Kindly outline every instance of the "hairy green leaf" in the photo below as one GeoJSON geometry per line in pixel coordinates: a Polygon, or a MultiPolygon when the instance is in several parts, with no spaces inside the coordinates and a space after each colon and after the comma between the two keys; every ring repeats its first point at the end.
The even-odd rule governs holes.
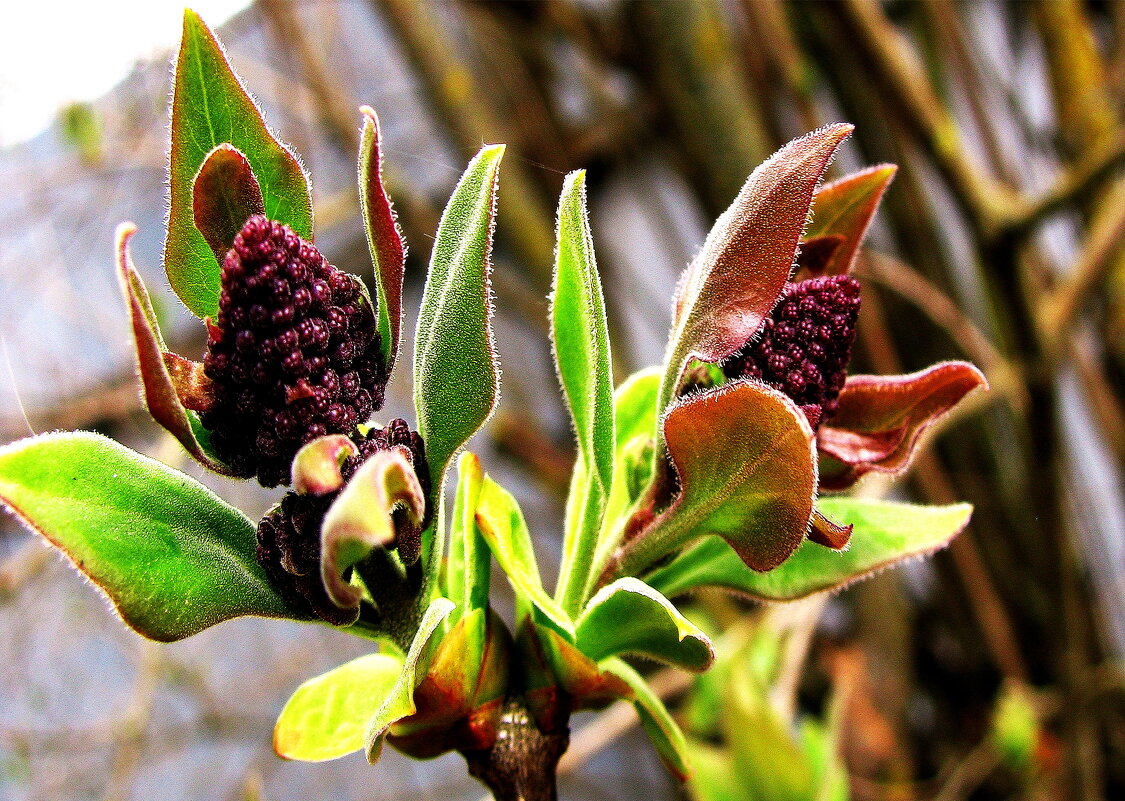
{"type": "Polygon", "coordinates": [[[790,558],[778,567],[766,573],[758,573],[748,569],[729,546],[718,538],[710,537],[686,551],[669,564],[651,572],[645,579],[669,598],[705,586],[720,587],[763,600],[781,601],[798,599],[819,591],[840,589],[852,582],[907,559],[928,555],[945,546],[968,523],[972,510],[971,505],[923,506],[884,501],[841,497],[821,499],[816,506],[831,519],[855,526],[849,548],[844,551],[834,551],[809,541],[804,542],[790,558]]]}
{"type": "Polygon", "coordinates": [[[450,545],[445,574],[445,594],[458,604],[458,617],[463,617],[472,611],[488,607],[490,583],[490,551],[476,524],[477,507],[484,476],[479,459],[473,453],[463,452],[458,460],[458,481],[450,533],[450,545]]]}
{"type": "Polygon", "coordinates": [[[255,527],[246,517],[189,477],[94,433],[77,432],[41,435],[0,448],[0,500],[28,526],[55,545],[108,596],[126,623],[144,636],[160,641],[177,641],[230,618],[245,615],[292,617],[255,559],[255,527]]]}
{"type": "Polygon", "coordinates": [[[567,524],[560,572],[558,597],[564,608],[574,613],[581,608],[593,563],[596,542],[613,475],[614,449],[614,412],[611,357],[607,321],[586,207],[584,171],[571,173],[564,184],[558,211],[558,238],[551,318],[556,364],[576,432],[581,473],[588,479],[575,489],[582,495],[568,507],[577,519],[567,524]]]}
{"type": "Polygon", "coordinates": [[[193,210],[193,183],[208,154],[217,146],[228,142],[246,156],[260,185],[265,213],[269,218],[289,225],[299,236],[312,239],[312,212],[308,181],[296,157],[271,134],[260,112],[232,70],[216,37],[196,13],[185,9],[182,41],[174,73],[169,171],[170,207],[165,252],[165,269],[172,287],[188,309],[201,318],[216,315],[220,288],[220,266],[213,251],[195,225],[193,210]]]}
{"type": "Polygon", "coordinates": [[[403,669],[403,661],[399,656],[377,653],[360,657],[303,683],[289,699],[275,725],[273,743],[275,753],[286,759],[317,762],[335,759],[363,748],[368,725],[372,717],[392,691],[403,669]]]}
{"type": "Polygon", "coordinates": [[[576,644],[591,659],[598,662],[608,657],[629,654],[642,656],[697,672],[706,670],[714,659],[714,650],[707,636],[679,612],[665,597],[642,581],[633,577],[624,577],[603,588],[592,597],[576,626],[576,644]]]}
{"type": "Polygon", "coordinates": [[[414,397],[419,429],[425,441],[435,496],[441,494],[446,467],[454,454],[489,418],[499,398],[499,367],[493,339],[490,258],[495,217],[499,165],[504,152],[503,145],[484,147],[472,160],[458,184],[442,216],[436,238],[422,302],[415,343],[414,397]]]}

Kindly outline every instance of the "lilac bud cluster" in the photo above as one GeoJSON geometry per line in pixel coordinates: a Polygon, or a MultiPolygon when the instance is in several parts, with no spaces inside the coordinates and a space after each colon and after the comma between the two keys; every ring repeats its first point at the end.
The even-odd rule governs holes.
{"type": "MultiPolygon", "coordinates": [[[[257,533],[257,558],[272,583],[295,613],[340,625],[349,622],[349,614],[335,605],[328,596],[320,575],[321,523],[330,505],[338,495],[338,491],[321,496],[287,493],[282,502],[260,521],[257,533]]],[[[408,449],[424,495],[429,498],[431,481],[421,436],[402,419],[394,419],[383,429],[373,429],[364,437],[358,434],[352,438],[359,449],[359,454],[346,460],[341,471],[345,481],[350,480],[360,465],[376,453],[399,445],[408,449]]],[[[411,564],[420,556],[422,528],[413,525],[402,510],[397,510],[393,518],[396,534],[395,546],[404,563],[411,564]]]]}
{"type": "Polygon", "coordinates": [[[855,336],[860,302],[860,284],[849,276],[824,276],[787,285],[770,317],[765,320],[753,339],[722,365],[727,378],[749,378],[759,380],[785,393],[800,407],[814,407],[810,419],[817,423],[835,413],[839,393],[845,382],[846,370],[855,336]]]}
{"type": "Polygon", "coordinates": [[[219,314],[210,326],[203,371],[214,383],[214,404],[201,421],[211,431],[214,450],[238,476],[256,476],[267,488],[288,482],[292,458],[302,445],[329,433],[353,434],[383,402],[386,377],[373,310],[357,279],[331,266],[318,250],[287,227],[257,214],[246,221],[222,263],[219,314]]]}

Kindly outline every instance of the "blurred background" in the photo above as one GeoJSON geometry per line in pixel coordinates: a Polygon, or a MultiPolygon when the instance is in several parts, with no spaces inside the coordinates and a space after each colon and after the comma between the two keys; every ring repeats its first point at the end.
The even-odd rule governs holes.
{"type": "MultiPolygon", "coordinates": [[[[752,684],[781,721],[823,720],[838,757],[834,799],[1119,799],[1125,797],[1125,292],[1125,3],[1041,0],[775,2],[756,0],[486,2],[379,0],[207,0],[196,7],[219,32],[237,71],[312,174],[319,246],[336,266],[370,275],[354,180],[361,103],[381,115],[390,188],[410,246],[406,331],[411,330],[437,216],[469,156],[486,141],[510,144],[502,172],[495,282],[504,395],[500,412],[472,447],[524,504],[549,572],[558,552],[561,502],[574,453],[548,346],[546,317],[556,198],[567,170],[588,168],[593,230],[607,297],[617,379],[661,359],[675,280],[752,168],[787,140],[832,120],[858,125],[833,167],[835,176],[880,161],[900,164],[858,269],[865,296],[852,372],[904,373],[950,357],[975,361],[992,383],[945,424],[907,475],[891,485],[870,478],[861,491],[923,502],[972,501],[973,525],[939,555],[779,613],[719,597],[699,598],[700,614],[735,640],[781,643],[765,679],[735,662],[727,680],[752,684]]],[[[0,47],[0,443],[55,428],[99,430],[200,478],[256,518],[278,494],[202,474],[140,408],[110,248],[114,225],[129,218],[140,226],[133,248],[175,351],[201,354],[205,331],[165,287],[161,267],[170,57],[179,35],[179,5],[122,1],[90,4],[12,2],[0,47]]],[[[181,644],[156,647],[125,630],[91,586],[5,515],[0,533],[0,800],[480,798],[457,755],[419,764],[389,755],[373,770],[358,756],[320,766],[281,762],[269,748],[273,718],[300,681],[363,652],[363,642],[319,628],[255,620],[231,621],[181,644]]],[[[738,792],[672,783],[627,711],[578,718],[561,788],[564,799],[813,798],[762,784],[778,755],[743,703],[714,719],[726,692],[661,673],[656,684],[678,707],[702,754],[728,753],[738,792]]],[[[411,416],[408,371],[398,371],[381,417],[411,416]]]]}

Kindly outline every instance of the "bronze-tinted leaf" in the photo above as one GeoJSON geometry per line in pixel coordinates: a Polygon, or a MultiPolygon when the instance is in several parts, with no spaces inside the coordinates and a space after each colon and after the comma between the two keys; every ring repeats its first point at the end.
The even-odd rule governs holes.
{"type": "Polygon", "coordinates": [[[965,362],[943,362],[913,374],[898,376],[850,375],[839,397],[839,406],[832,418],[820,427],[817,444],[821,453],[821,487],[827,489],[844,489],[871,470],[890,473],[901,471],[908,465],[919,436],[974,388],[988,386],[985,377],[977,368],[965,362]]]}
{"type": "Polygon", "coordinates": [[[265,208],[261,188],[245,155],[232,145],[225,143],[217,146],[207,155],[193,182],[193,212],[196,227],[214,253],[217,262],[221,265],[236,236],[251,215],[264,214],[265,208]]]}
{"type": "Polygon", "coordinates": [[[868,168],[821,187],[816,193],[812,208],[812,219],[806,233],[806,240],[832,235],[843,236],[842,242],[824,268],[823,274],[831,275],[848,274],[883,194],[897,171],[897,165],[884,164],[868,168]]]}
{"type": "Polygon", "coordinates": [[[780,565],[803,541],[812,513],[817,480],[815,438],[804,414],[786,395],[756,382],[737,381],[681,399],[665,416],[663,430],[680,489],[670,507],[659,514],[616,555],[616,575],[636,575],[658,560],[704,535],[714,534],[726,539],[748,566],[761,572],[780,565]]]}
{"type": "Polygon", "coordinates": [[[808,238],[803,241],[797,257],[794,280],[802,280],[824,275],[832,263],[837,252],[846,240],[842,235],[833,234],[808,238]]]}
{"type": "Polygon", "coordinates": [[[406,248],[392,204],[384,186],[382,174],[381,139],[378,119],[373,109],[364,105],[360,110],[364,117],[359,157],[359,180],[361,204],[376,285],[376,310],[377,328],[380,334],[386,370],[388,374],[395,363],[400,338],[402,293],[406,248]]]}
{"type": "Polygon", "coordinates": [[[841,123],[830,125],[791,142],[754,170],[729,209],[716,221],[701,250],[684,275],[677,290],[673,329],[666,356],[665,373],[658,408],[665,409],[678,385],[681,372],[691,358],[718,363],[744,345],[770,311],[791,273],[798,245],[805,228],[814,190],[840,142],[850,134],[854,126],[841,123]]]}
{"type": "Polygon", "coordinates": [[[817,544],[836,550],[841,550],[847,547],[851,537],[854,526],[849,524],[844,526],[838,525],[827,517],[818,509],[814,509],[810,524],[808,539],[817,544]]]}
{"type": "MultiPolygon", "coordinates": [[[[117,228],[115,249],[118,275],[129,312],[144,402],[152,417],[173,435],[196,460],[212,471],[230,475],[229,469],[206,448],[207,433],[193,412],[186,408],[179,395],[177,384],[168,366],[169,354],[165,353],[166,346],[160,334],[149,296],[140,275],[132,263],[127,244],[137,229],[132,223],[124,223],[117,228]]],[[[196,374],[189,361],[187,365],[177,365],[187,374],[196,374]]]]}

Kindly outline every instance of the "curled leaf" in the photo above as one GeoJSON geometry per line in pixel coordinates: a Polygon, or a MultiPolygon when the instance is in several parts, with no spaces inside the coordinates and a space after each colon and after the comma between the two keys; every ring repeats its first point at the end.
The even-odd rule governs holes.
{"type": "Polygon", "coordinates": [[[630,654],[643,656],[693,671],[707,670],[714,658],[714,651],[708,637],[684,616],[660,593],[637,578],[624,577],[603,588],[591,598],[576,626],[576,643],[579,649],[597,663],[610,656],[630,654]]]}
{"type": "Polygon", "coordinates": [[[868,168],[819,187],[812,205],[812,219],[806,233],[806,241],[801,247],[810,246],[815,238],[834,236],[842,237],[841,242],[822,269],[822,275],[846,275],[851,269],[868,228],[884,193],[897,172],[897,165],[883,164],[868,168]]]}
{"type": "Polygon", "coordinates": [[[211,248],[217,262],[221,266],[227,252],[231,247],[236,236],[251,215],[264,214],[265,210],[261,188],[245,155],[230,144],[224,143],[213,148],[205,158],[193,182],[193,211],[195,226],[211,248]]]}
{"type": "Polygon", "coordinates": [[[338,490],[345,483],[341,470],[346,459],[359,455],[359,450],[350,437],[340,434],[321,436],[300,448],[294,458],[291,470],[292,485],[295,492],[302,494],[324,495],[338,490]]]}
{"type": "Polygon", "coordinates": [[[406,248],[393,207],[384,185],[382,174],[381,137],[378,118],[373,109],[364,105],[359,109],[364,118],[358,165],[361,204],[369,248],[373,264],[377,293],[376,321],[382,344],[385,372],[389,374],[396,360],[400,340],[402,293],[406,248]]]}
{"type": "Polygon", "coordinates": [[[852,132],[853,126],[841,123],[829,125],[789,143],[754,170],[729,208],[717,220],[701,250],[683,276],[676,294],[674,323],[666,357],[659,408],[665,408],[678,385],[681,372],[692,357],[708,362],[721,362],[745,344],[768,315],[792,271],[798,244],[805,227],[816,186],[839,144],[852,132]]]}
{"type": "Polygon", "coordinates": [[[288,700],[275,725],[273,743],[275,753],[286,759],[316,762],[335,759],[363,749],[368,722],[392,691],[403,668],[403,660],[396,655],[377,653],[360,657],[303,683],[288,700]]]}
{"type": "Polygon", "coordinates": [[[180,402],[187,409],[200,413],[208,412],[214,403],[213,382],[206,375],[202,364],[173,353],[165,352],[162,355],[164,364],[180,402]]]}
{"type": "Polygon", "coordinates": [[[817,478],[814,437],[805,416],[786,395],[756,382],[739,381],[688,396],[676,403],[664,417],[663,432],[680,488],[671,505],[659,514],[633,539],[625,543],[617,558],[617,575],[637,575],[657,560],[684,547],[695,538],[714,533],[728,541],[748,567],[765,572],[784,562],[803,540],[812,514],[817,478]]]}
{"type": "Polygon", "coordinates": [[[964,362],[943,362],[913,374],[897,376],[850,375],[839,397],[839,405],[835,414],[818,431],[818,446],[821,453],[821,487],[836,490],[847,488],[869,471],[893,473],[906,469],[921,434],[975,388],[988,386],[986,379],[976,367],[964,362]]]}
{"type": "Polygon", "coordinates": [[[171,433],[197,461],[210,470],[229,475],[230,471],[208,448],[209,434],[203,427],[195,413],[186,408],[178,391],[186,385],[197,386],[194,379],[198,374],[192,363],[165,353],[166,346],[160,333],[149,296],[139,273],[133,265],[128,248],[129,239],[137,232],[132,223],[122,223],[117,229],[115,247],[118,277],[129,312],[144,403],[154,420],[171,433]],[[169,368],[169,363],[175,366],[180,379],[178,384],[169,368]]]}
{"type": "Polygon", "coordinates": [[[321,535],[321,575],[330,598],[342,609],[358,609],[364,591],[344,578],[349,569],[368,556],[373,549],[393,545],[397,533],[391,514],[398,508],[404,509],[413,525],[420,526],[425,513],[426,500],[409,454],[404,448],[397,447],[375,453],[362,464],[325,514],[321,535]]]}
{"type": "Polygon", "coordinates": [[[809,540],[820,545],[836,550],[847,548],[853,529],[853,525],[841,526],[829,519],[818,509],[814,509],[813,515],[810,522],[810,529],[808,535],[809,540]]]}

